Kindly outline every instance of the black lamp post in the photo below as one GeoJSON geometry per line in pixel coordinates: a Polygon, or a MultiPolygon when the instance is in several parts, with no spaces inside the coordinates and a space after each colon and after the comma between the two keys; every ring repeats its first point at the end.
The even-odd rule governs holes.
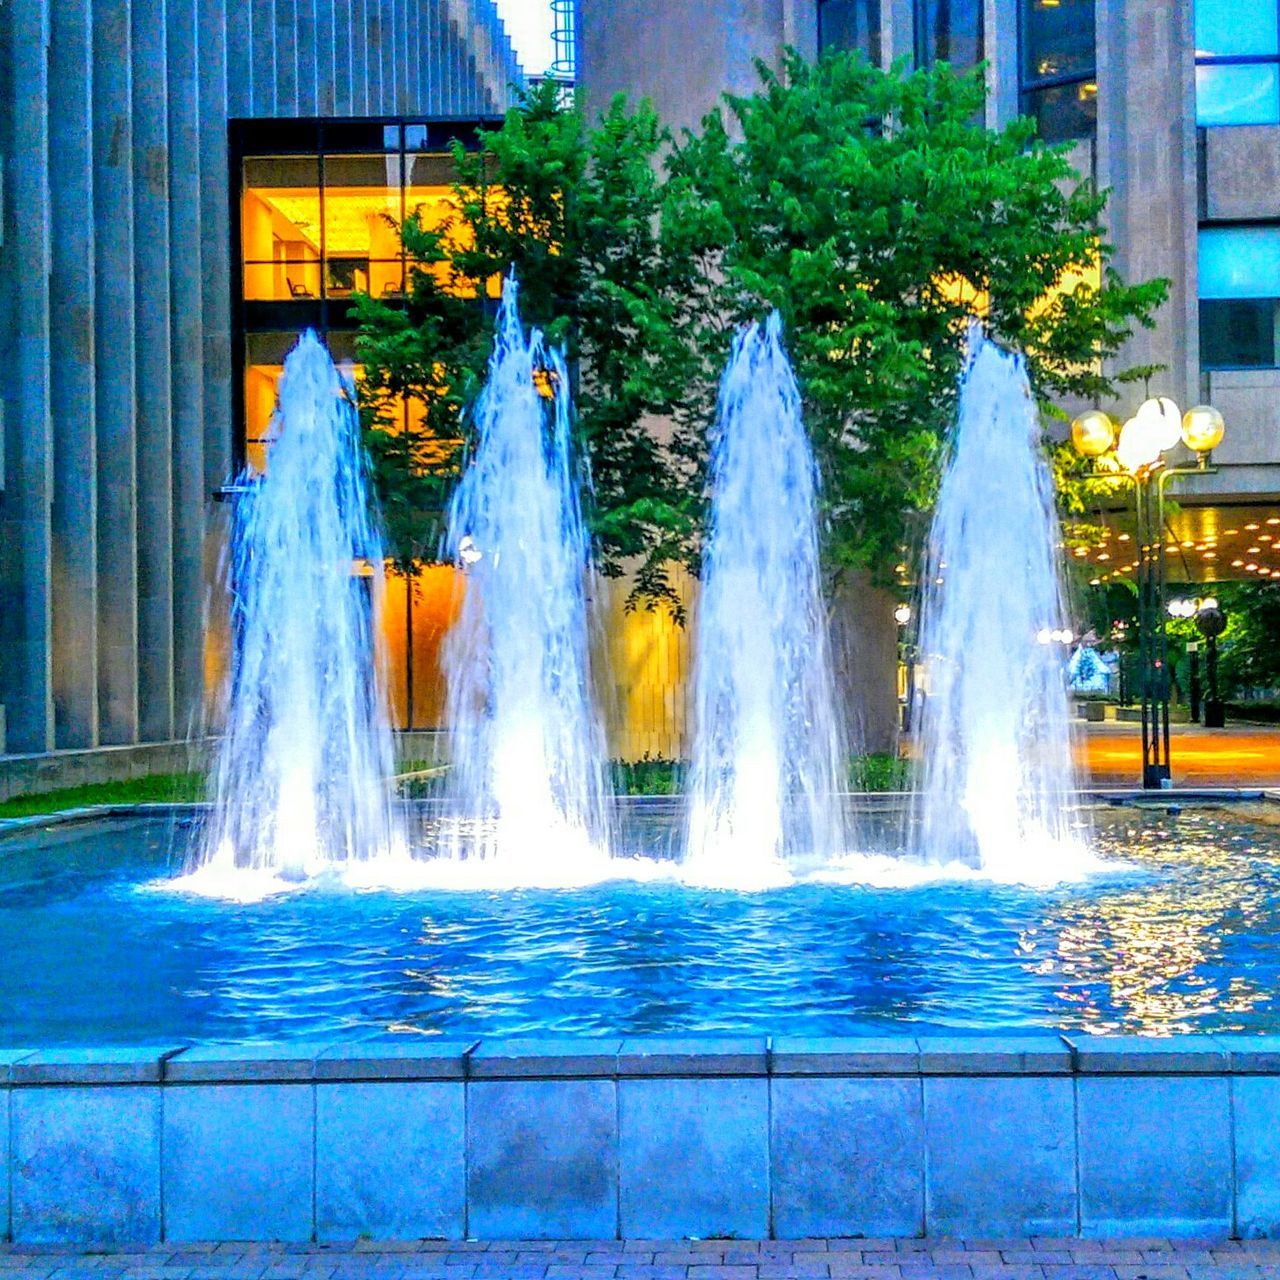
{"type": "Polygon", "coordinates": [[[1119,427],[1101,410],[1089,410],[1072,421],[1072,443],[1081,456],[1094,460],[1093,479],[1132,483],[1136,498],[1139,671],[1143,760],[1142,781],[1143,788],[1166,788],[1171,782],[1169,710],[1170,692],[1164,600],[1165,577],[1164,487],[1174,477],[1208,472],[1210,451],[1221,442],[1226,426],[1220,412],[1209,406],[1196,406],[1182,416],[1168,398],[1147,399],[1134,416],[1119,427]],[[1163,455],[1181,441],[1197,456],[1195,466],[1168,466],[1163,455]]]}
{"type": "Polygon", "coordinates": [[[1226,615],[1215,599],[1211,598],[1202,602],[1194,617],[1196,627],[1206,639],[1206,664],[1207,696],[1204,703],[1204,726],[1208,728],[1222,728],[1225,724],[1225,709],[1218,689],[1217,642],[1226,626],[1226,615]]]}

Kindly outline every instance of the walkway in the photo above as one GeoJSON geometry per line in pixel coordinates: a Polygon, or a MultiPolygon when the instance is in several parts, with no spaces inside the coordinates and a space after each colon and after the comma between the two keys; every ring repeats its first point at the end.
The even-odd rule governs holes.
{"type": "Polygon", "coordinates": [[[1035,1239],[957,1241],[905,1239],[862,1240],[651,1242],[412,1242],[401,1245],[361,1242],[350,1245],[163,1245],[129,1251],[82,1254],[69,1250],[0,1245],[0,1276],[7,1280],[783,1280],[824,1277],[870,1280],[1279,1280],[1280,1241],[1229,1242],[1140,1239],[1095,1241],[1035,1239]]]}
{"type": "MultiPolygon", "coordinates": [[[[1280,787],[1280,727],[1230,726],[1217,731],[1194,725],[1176,725],[1171,728],[1170,756],[1175,787],[1280,787]]],[[[1099,786],[1140,786],[1142,754],[1140,724],[1110,722],[1082,726],[1077,752],[1078,764],[1087,771],[1093,783],[1099,786]]]]}

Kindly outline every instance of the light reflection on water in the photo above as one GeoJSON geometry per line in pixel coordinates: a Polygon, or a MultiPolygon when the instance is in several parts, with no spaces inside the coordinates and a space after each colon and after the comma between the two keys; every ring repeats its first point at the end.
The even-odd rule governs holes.
{"type": "Polygon", "coordinates": [[[576,890],[362,892],[336,887],[235,904],[140,889],[162,872],[173,832],[165,823],[123,820],[0,839],[0,1044],[346,1038],[386,1035],[578,1034],[734,1031],[786,1034],[1082,1028],[1098,1032],[1280,1031],[1280,829],[1273,809],[1197,807],[1169,817],[1163,811],[1105,810],[1098,817],[1100,852],[1132,869],[1046,890],[959,880],[886,889],[808,882],[759,893],[732,893],[679,884],[613,882],[576,890]]]}

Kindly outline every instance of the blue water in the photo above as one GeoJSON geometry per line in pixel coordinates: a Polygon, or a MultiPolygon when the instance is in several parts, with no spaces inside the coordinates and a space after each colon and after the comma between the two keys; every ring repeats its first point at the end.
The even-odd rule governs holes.
{"type": "Polygon", "coordinates": [[[1108,810],[1098,817],[1099,848],[1134,869],[1048,890],[953,882],[903,889],[805,885],[752,894],[618,883],[577,890],[485,892],[312,890],[240,906],[157,890],[153,883],[179,864],[191,821],[129,817],[0,836],[0,1044],[11,1046],[559,1033],[575,1034],[752,1031],[777,1035],[1080,1028],[1101,1032],[1280,1031],[1280,809],[1203,807],[1181,812],[1108,810]]]}

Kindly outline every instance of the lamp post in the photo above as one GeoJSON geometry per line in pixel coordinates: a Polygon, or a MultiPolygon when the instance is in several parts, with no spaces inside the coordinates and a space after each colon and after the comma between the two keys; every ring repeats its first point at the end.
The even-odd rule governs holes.
{"type": "Polygon", "coordinates": [[[1204,727],[1209,728],[1222,728],[1225,724],[1225,709],[1218,690],[1217,651],[1217,640],[1226,627],[1226,617],[1217,600],[1211,597],[1200,603],[1195,615],[1195,626],[1206,639],[1206,665],[1207,695],[1204,705],[1204,727]]]}
{"type": "Polygon", "coordinates": [[[912,726],[912,710],[915,699],[915,646],[908,628],[913,618],[913,612],[911,606],[905,602],[900,602],[894,609],[894,619],[899,628],[899,644],[905,679],[905,698],[901,713],[901,732],[910,733],[912,726]]]}
{"type": "Polygon", "coordinates": [[[1090,410],[1076,417],[1071,428],[1073,446],[1082,456],[1094,460],[1093,479],[1131,482],[1135,493],[1138,552],[1138,591],[1139,669],[1143,758],[1142,787],[1158,788],[1170,785],[1169,718],[1169,688],[1163,595],[1165,582],[1164,487],[1175,476],[1208,472],[1210,454],[1223,438],[1225,426],[1221,413],[1210,406],[1196,406],[1181,416],[1173,401],[1162,397],[1145,400],[1135,415],[1117,429],[1115,422],[1102,410],[1090,410]],[[1181,441],[1197,456],[1195,466],[1170,466],[1164,456],[1181,441]]]}
{"type": "MultiPolygon", "coordinates": [[[[1190,719],[1197,724],[1200,720],[1201,704],[1201,690],[1199,676],[1199,643],[1191,639],[1185,646],[1189,662],[1189,681],[1188,698],[1190,719]]],[[[1181,598],[1168,602],[1167,610],[1170,617],[1183,620],[1194,618],[1201,606],[1201,601],[1181,598]]]]}

